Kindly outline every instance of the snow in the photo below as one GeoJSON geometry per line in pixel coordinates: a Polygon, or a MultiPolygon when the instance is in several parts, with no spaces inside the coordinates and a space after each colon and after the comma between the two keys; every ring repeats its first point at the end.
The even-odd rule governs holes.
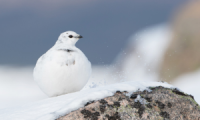
{"type": "Polygon", "coordinates": [[[200,104],[200,68],[199,70],[189,73],[179,76],[172,84],[177,87],[182,91],[188,94],[189,94],[193,95],[196,102],[200,104]]]}
{"type": "Polygon", "coordinates": [[[3,108],[9,107],[26,103],[28,103],[39,100],[47,98],[47,96],[42,92],[38,86],[34,81],[32,75],[33,68],[32,66],[22,67],[0,66],[0,109],[3,108]]]}
{"type": "Polygon", "coordinates": [[[126,48],[119,54],[116,60],[116,65],[118,70],[122,72],[120,73],[124,75],[122,76],[126,76],[126,80],[131,80],[129,81],[141,79],[139,80],[145,80],[158,81],[159,79],[158,75],[160,64],[162,61],[163,56],[170,42],[171,35],[170,28],[167,24],[161,24],[155,26],[146,28],[131,36],[126,48]]]}
{"type": "MultiPolygon", "coordinates": [[[[11,107],[19,105],[31,103],[35,101],[42,100],[48,98],[48,96],[43,93],[33,79],[33,70],[34,66],[21,67],[13,66],[0,66],[0,109],[11,107]]],[[[100,86],[104,86],[110,84],[117,83],[114,79],[111,74],[111,69],[107,69],[107,67],[101,66],[93,66],[93,71],[92,76],[87,84],[84,88],[83,90],[85,89],[94,88],[100,86]],[[113,78],[112,80],[110,79],[113,78]]]]}
{"type": "Polygon", "coordinates": [[[141,91],[145,90],[149,90],[148,87],[163,86],[163,87],[172,88],[176,88],[171,85],[166,83],[159,82],[141,81],[131,81],[127,82],[123,82],[105,86],[98,87],[96,88],[92,88],[78,92],[73,93],[47,99],[36,102],[31,103],[20,106],[17,106],[13,108],[1,109],[0,110],[0,119],[7,120],[54,120],[60,116],[64,115],[81,107],[85,107],[83,106],[89,101],[95,100],[99,100],[106,97],[111,96],[117,91],[126,91],[130,93],[137,91],[139,88],[141,91]]]}
{"type": "Polygon", "coordinates": [[[137,95],[137,98],[133,101],[138,102],[140,102],[142,104],[147,104],[146,100],[139,95],[137,95]]]}
{"type": "MultiPolygon", "coordinates": [[[[11,107],[19,105],[31,103],[35,101],[42,100],[48,98],[48,96],[43,93],[33,79],[33,70],[34,66],[21,67],[13,66],[0,66],[0,109],[11,107]]],[[[112,75],[111,70],[113,70],[105,66],[93,66],[93,72],[91,77],[89,81],[83,90],[100,86],[103,86],[115,83],[116,83],[114,76],[116,75],[112,75]]]]}

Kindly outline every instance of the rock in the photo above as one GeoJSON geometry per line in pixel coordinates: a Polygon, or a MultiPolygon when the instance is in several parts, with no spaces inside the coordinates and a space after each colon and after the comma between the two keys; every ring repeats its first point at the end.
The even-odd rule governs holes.
{"type": "Polygon", "coordinates": [[[171,41],[168,48],[167,49],[165,55],[164,53],[163,61],[160,68],[160,79],[161,79],[168,82],[169,83],[173,81],[178,77],[185,74],[193,72],[200,69],[200,57],[199,53],[200,49],[200,1],[196,0],[198,1],[193,0],[195,1],[191,1],[186,4],[179,9],[178,10],[172,19],[171,24],[172,32],[172,36],[171,41]]]}
{"type": "Polygon", "coordinates": [[[172,89],[166,88],[159,86],[160,87],[156,87],[148,88],[152,90],[151,92],[146,91],[140,91],[134,92],[131,96],[129,93],[121,91],[117,91],[114,95],[97,101],[88,101],[84,107],[63,116],[57,119],[58,120],[134,120],[148,120],[146,119],[161,120],[173,119],[180,120],[199,120],[200,118],[200,107],[195,101],[193,97],[193,96],[186,94],[176,89],[172,89]]]}

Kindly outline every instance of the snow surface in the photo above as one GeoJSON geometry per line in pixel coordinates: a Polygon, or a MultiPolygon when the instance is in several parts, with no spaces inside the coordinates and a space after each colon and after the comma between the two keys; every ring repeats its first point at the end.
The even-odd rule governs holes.
{"type": "Polygon", "coordinates": [[[4,66],[0,66],[0,109],[3,108],[9,107],[26,103],[28,103],[46,98],[48,97],[43,93],[35,82],[34,83],[32,72],[33,74],[33,68],[32,66],[28,67],[18,67],[4,66]]]}
{"type": "Polygon", "coordinates": [[[130,93],[137,91],[138,89],[142,91],[143,90],[147,90],[149,91],[148,87],[163,86],[163,87],[172,88],[176,88],[171,85],[166,83],[159,82],[141,81],[133,81],[129,82],[123,82],[111,85],[104,86],[95,88],[89,88],[91,89],[81,91],[56,97],[50,98],[36,102],[20,106],[18,106],[14,108],[0,109],[0,119],[5,120],[54,120],[59,117],[78,109],[82,107],[89,101],[95,100],[99,100],[106,97],[111,96],[117,91],[126,91],[130,93]]]}
{"type": "Polygon", "coordinates": [[[188,94],[190,94],[194,96],[195,101],[199,104],[200,104],[200,68],[199,70],[186,74],[182,75],[175,80],[172,84],[180,89],[184,92],[188,94]]]}
{"type": "MultiPolygon", "coordinates": [[[[15,106],[29,103],[47,98],[48,98],[48,96],[44,94],[33,79],[33,70],[34,66],[21,67],[11,66],[0,66],[0,109],[11,107],[15,106]]],[[[88,83],[87,84],[83,89],[83,90],[100,86],[104,86],[110,84],[112,84],[118,82],[113,79],[115,79],[111,73],[111,69],[105,66],[93,66],[93,70],[92,75],[88,83]]]]}

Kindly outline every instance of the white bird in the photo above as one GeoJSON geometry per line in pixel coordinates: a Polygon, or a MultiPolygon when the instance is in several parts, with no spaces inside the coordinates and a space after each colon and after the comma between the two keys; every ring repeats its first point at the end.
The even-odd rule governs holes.
{"type": "Polygon", "coordinates": [[[82,36],[72,31],[67,31],[65,32],[60,34],[60,35],[55,45],[39,58],[34,69],[33,75],[35,80],[44,93],[51,97],[57,96],[81,90],[86,84],[89,79],[90,78],[92,69],[91,68],[91,64],[87,58],[82,51],[75,46],[76,43],[82,36]]]}

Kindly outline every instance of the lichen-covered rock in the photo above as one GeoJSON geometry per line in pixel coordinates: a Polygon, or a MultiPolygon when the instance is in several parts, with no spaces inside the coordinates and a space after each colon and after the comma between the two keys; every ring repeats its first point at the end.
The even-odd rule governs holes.
{"type": "Polygon", "coordinates": [[[125,91],[116,91],[116,93],[112,96],[96,101],[88,101],[88,102],[85,106],[85,107],[79,109],[57,119],[58,120],[168,120],[166,119],[175,120],[200,120],[200,106],[197,104],[192,96],[179,91],[180,90],[174,89],[164,88],[160,86],[161,87],[148,88],[152,90],[151,92],[146,91],[138,91],[131,94],[131,95],[125,91]]]}

